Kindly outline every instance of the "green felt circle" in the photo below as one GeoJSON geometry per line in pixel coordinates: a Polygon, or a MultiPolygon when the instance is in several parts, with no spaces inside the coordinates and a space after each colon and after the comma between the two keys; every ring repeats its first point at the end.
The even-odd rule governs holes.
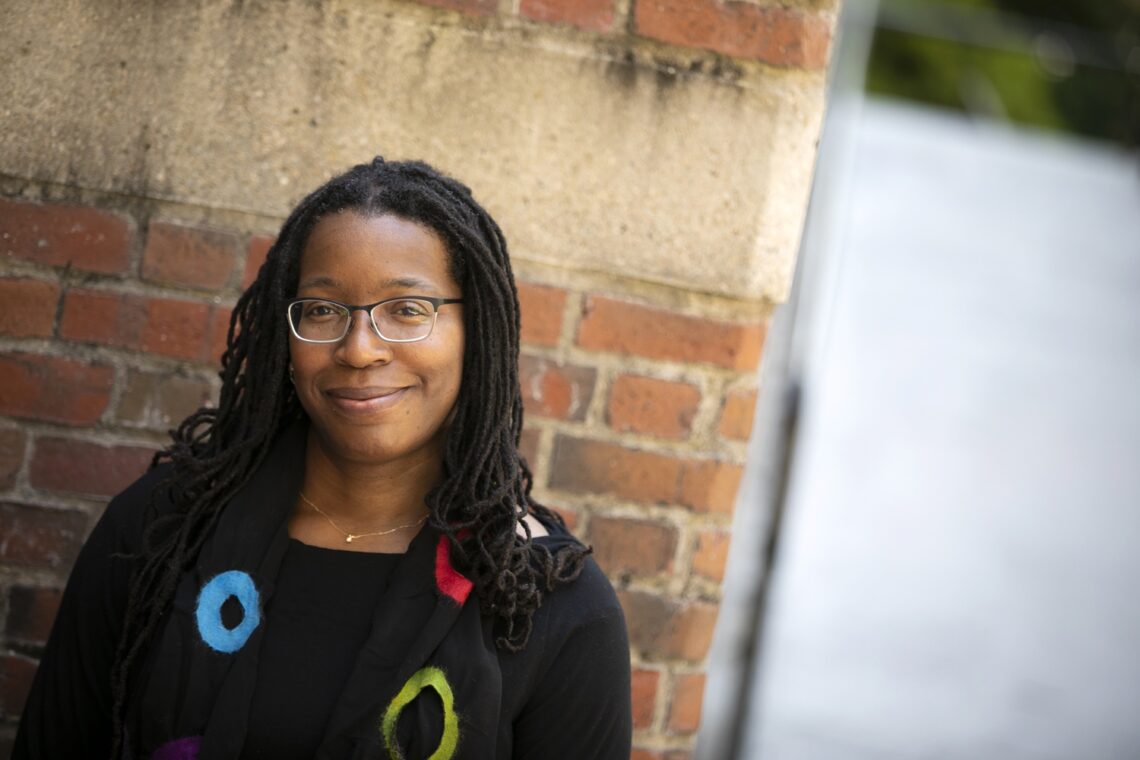
{"type": "Polygon", "coordinates": [[[396,728],[399,717],[404,708],[414,700],[424,689],[429,687],[435,690],[442,702],[444,727],[439,744],[427,760],[448,760],[453,757],[457,748],[459,735],[458,718],[454,708],[454,695],[443,671],[439,667],[429,666],[419,670],[411,676],[385,710],[381,726],[383,737],[390,757],[394,760],[403,760],[403,756],[396,741],[396,728]]]}

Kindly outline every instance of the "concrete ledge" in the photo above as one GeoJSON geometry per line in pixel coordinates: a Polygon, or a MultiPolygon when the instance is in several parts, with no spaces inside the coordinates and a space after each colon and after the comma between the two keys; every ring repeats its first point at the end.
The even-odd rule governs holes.
{"type": "Polygon", "coordinates": [[[783,301],[790,281],[807,198],[823,103],[824,73],[744,64],[651,43],[499,19],[473,19],[396,0],[307,4],[199,2],[140,6],[126,0],[77,5],[61,0],[7,9],[8,50],[0,62],[0,79],[11,84],[3,108],[0,171],[11,176],[281,217],[302,194],[336,172],[380,152],[391,158],[422,157],[466,181],[503,224],[516,258],[750,300],[783,301]]]}

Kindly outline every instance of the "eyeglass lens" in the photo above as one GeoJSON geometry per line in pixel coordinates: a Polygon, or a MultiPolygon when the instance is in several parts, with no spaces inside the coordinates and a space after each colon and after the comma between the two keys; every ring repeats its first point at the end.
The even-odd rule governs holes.
{"type": "MultiPolygon", "coordinates": [[[[416,299],[400,299],[384,302],[375,306],[371,312],[372,319],[381,337],[388,341],[405,342],[425,339],[431,332],[435,321],[435,310],[432,303],[416,299]]],[[[351,323],[351,315],[348,309],[337,303],[316,299],[299,301],[290,307],[289,314],[295,332],[302,340],[323,341],[337,341],[348,333],[351,323]]]]}

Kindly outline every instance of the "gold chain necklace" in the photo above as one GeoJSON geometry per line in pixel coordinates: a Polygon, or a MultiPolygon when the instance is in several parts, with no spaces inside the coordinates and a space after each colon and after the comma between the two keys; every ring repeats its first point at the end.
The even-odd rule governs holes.
{"type": "Polygon", "coordinates": [[[299,492],[301,499],[309,505],[327,520],[332,527],[345,536],[345,542],[350,543],[355,539],[369,537],[387,535],[405,529],[418,526],[424,522],[428,516],[426,514],[417,521],[385,530],[360,534],[352,534],[342,529],[333,521],[331,517],[305,496],[304,492],[299,492]]]}

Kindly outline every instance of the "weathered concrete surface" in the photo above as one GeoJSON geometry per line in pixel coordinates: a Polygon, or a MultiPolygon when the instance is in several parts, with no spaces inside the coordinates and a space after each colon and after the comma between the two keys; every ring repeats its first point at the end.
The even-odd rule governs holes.
{"type": "Polygon", "coordinates": [[[394,0],[291,3],[210,1],[166,3],[1,0],[6,42],[1,51],[0,172],[11,176],[281,216],[307,191],[347,166],[381,153],[390,158],[421,157],[467,181],[504,226],[516,257],[752,300],[782,301],[790,280],[808,193],[823,100],[823,74],[725,63],[704,53],[688,53],[621,37],[601,37],[495,19],[474,19],[394,0]]]}

